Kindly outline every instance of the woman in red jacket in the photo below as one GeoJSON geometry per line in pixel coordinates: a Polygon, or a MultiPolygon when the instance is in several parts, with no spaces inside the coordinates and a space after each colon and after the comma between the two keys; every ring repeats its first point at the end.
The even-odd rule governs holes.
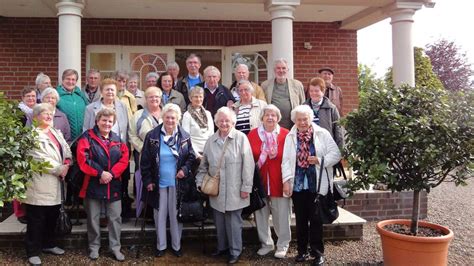
{"type": "Polygon", "coordinates": [[[273,255],[277,258],[285,258],[291,238],[290,224],[291,216],[291,203],[290,198],[283,195],[283,188],[281,167],[282,161],[283,149],[285,138],[289,131],[277,125],[282,117],[280,111],[275,105],[271,104],[263,107],[260,117],[262,121],[262,125],[250,131],[248,136],[254,158],[260,168],[261,181],[268,197],[264,199],[266,206],[255,212],[258,234],[261,243],[261,247],[257,252],[258,255],[263,256],[274,250],[275,246],[271,234],[269,218],[271,212],[275,232],[278,238],[276,251],[273,255]]]}
{"type": "Polygon", "coordinates": [[[94,260],[99,257],[100,239],[100,233],[99,220],[101,203],[104,202],[106,206],[108,215],[109,247],[115,257],[119,262],[125,259],[123,254],[120,250],[121,246],[120,242],[121,224],[121,176],[128,165],[129,155],[127,145],[121,142],[119,136],[111,131],[116,119],[116,113],[111,109],[105,108],[98,112],[95,119],[96,123],[95,127],[84,132],[78,141],[77,152],[77,161],[81,171],[85,174],[83,184],[79,196],[84,199],[85,208],[87,213],[88,242],[90,251],[89,257],[94,260]]]}

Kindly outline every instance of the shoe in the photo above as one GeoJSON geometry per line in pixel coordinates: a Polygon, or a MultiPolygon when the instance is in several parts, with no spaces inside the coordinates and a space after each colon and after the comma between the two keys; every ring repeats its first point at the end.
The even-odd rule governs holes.
{"type": "Polygon", "coordinates": [[[274,250],[274,247],[272,246],[268,247],[270,246],[264,246],[266,247],[261,247],[257,252],[258,255],[260,256],[264,256],[268,254],[269,253],[274,250]]]}
{"type": "Polygon", "coordinates": [[[227,255],[229,254],[229,250],[227,249],[223,250],[216,250],[215,252],[211,253],[212,258],[213,257],[217,257],[220,256],[227,255]]]}
{"type": "Polygon", "coordinates": [[[275,258],[282,259],[286,257],[287,252],[287,248],[277,248],[277,249],[274,255],[275,258]]]}
{"type": "Polygon", "coordinates": [[[155,252],[155,257],[163,257],[165,254],[165,250],[160,250],[156,249],[155,252]]]}
{"type": "Polygon", "coordinates": [[[308,254],[306,253],[300,254],[302,253],[297,253],[299,254],[295,257],[295,261],[298,262],[303,262],[307,260],[308,256],[308,254]]]}
{"type": "Polygon", "coordinates": [[[23,217],[18,217],[17,220],[22,224],[27,224],[27,220],[26,216],[21,216],[23,217]]]}
{"type": "Polygon", "coordinates": [[[171,251],[174,256],[178,257],[182,257],[183,255],[181,249],[177,250],[175,250],[171,248],[171,251]]]}
{"type": "Polygon", "coordinates": [[[119,251],[121,250],[114,250],[116,251],[112,251],[112,252],[114,256],[117,261],[124,261],[125,259],[125,257],[123,253],[121,252],[119,251]]]}
{"type": "Polygon", "coordinates": [[[32,256],[34,257],[30,257],[29,256],[28,261],[31,265],[41,265],[41,259],[37,256],[32,256]]]}
{"type": "Polygon", "coordinates": [[[108,226],[108,218],[106,217],[102,217],[104,218],[100,218],[99,224],[101,228],[104,228],[108,226]]]}
{"type": "Polygon", "coordinates": [[[235,256],[234,255],[230,255],[228,260],[228,264],[234,264],[238,262],[240,257],[239,255],[235,256]]]}
{"type": "Polygon", "coordinates": [[[89,258],[92,260],[97,260],[99,258],[99,254],[98,251],[91,251],[89,254],[89,258]]]}
{"type": "Polygon", "coordinates": [[[55,255],[62,255],[66,252],[64,250],[58,247],[52,247],[54,248],[49,248],[41,250],[45,253],[47,253],[55,255]]]}
{"type": "Polygon", "coordinates": [[[313,260],[312,265],[324,265],[325,260],[323,256],[319,256],[317,257],[313,260]]]}

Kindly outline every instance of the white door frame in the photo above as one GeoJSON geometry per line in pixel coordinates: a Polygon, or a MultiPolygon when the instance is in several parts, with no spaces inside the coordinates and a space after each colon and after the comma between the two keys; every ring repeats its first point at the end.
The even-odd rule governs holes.
{"type": "Polygon", "coordinates": [[[239,52],[248,52],[267,51],[267,76],[269,77],[272,76],[272,71],[271,62],[268,62],[272,57],[272,43],[266,44],[245,45],[239,46],[229,46],[224,48],[224,54],[223,67],[222,84],[231,84],[232,82],[233,69],[232,68],[232,53],[239,52]]]}

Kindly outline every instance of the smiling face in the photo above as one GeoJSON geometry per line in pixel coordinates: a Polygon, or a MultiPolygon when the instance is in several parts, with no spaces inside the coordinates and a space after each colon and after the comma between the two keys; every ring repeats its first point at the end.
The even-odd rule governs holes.
{"type": "Polygon", "coordinates": [[[53,125],[53,121],[54,115],[50,110],[45,110],[37,115],[35,118],[35,119],[38,123],[38,125],[40,128],[44,128],[49,127],[53,125]]]}
{"type": "Polygon", "coordinates": [[[104,102],[110,103],[114,102],[117,94],[117,89],[115,84],[105,84],[101,89],[101,94],[104,102]]]}
{"type": "Polygon", "coordinates": [[[247,104],[251,102],[252,98],[252,95],[250,91],[251,91],[247,84],[242,84],[238,86],[238,91],[240,98],[241,103],[247,104]]]}
{"type": "Polygon", "coordinates": [[[45,95],[43,98],[42,102],[44,103],[48,103],[52,105],[54,107],[56,107],[56,105],[58,101],[58,99],[55,94],[52,93],[45,95]]]}
{"type": "Polygon", "coordinates": [[[179,72],[179,68],[175,67],[168,67],[167,72],[172,75],[175,80],[179,79],[178,78],[179,72]]]}
{"type": "Polygon", "coordinates": [[[220,113],[220,114],[217,118],[216,124],[219,130],[220,135],[227,136],[231,130],[234,126],[234,122],[232,120],[228,115],[224,113],[220,113]]]}
{"type": "Polygon", "coordinates": [[[65,89],[70,92],[71,92],[74,90],[77,83],[77,76],[74,74],[70,74],[72,75],[65,76],[63,80],[62,79],[62,84],[65,89]]]}
{"type": "Polygon", "coordinates": [[[204,98],[204,97],[203,93],[195,93],[191,98],[191,103],[192,107],[197,108],[201,106],[202,106],[204,98]]]}
{"type": "Polygon", "coordinates": [[[199,70],[201,66],[201,63],[198,57],[191,57],[186,60],[186,65],[188,72],[190,75],[195,76],[199,74],[199,70]]]}
{"type": "Polygon", "coordinates": [[[176,129],[178,122],[178,120],[174,111],[171,110],[163,114],[163,123],[166,132],[172,132],[176,129]]]}
{"type": "Polygon", "coordinates": [[[171,90],[174,84],[173,85],[173,80],[171,75],[165,75],[161,77],[161,88],[164,92],[169,93],[171,90]]]}
{"type": "Polygon", "coordinates": [[[96,123],[99,129],[100,134],[105,137],[109,137],[108,136],[111,131],[114,124],[114,116],[101,116],[96,123]]]}
{"type": "Polygon", "coordinates": [[[276,112],[272,110],[266,110],[263,116],[262,120],[265,130],[269,131],[273,131],[278,123],[278,116],[276,112]]]}
{"type": "Polygon", "coordinates": [[[297,112],[295,116],[295,124],[298,130],[299,131],[304,132],[308,130],[311,124],[311,120],[309,115],[305,113],[303,113],[297,112]]]}
{"type": "Polygon", "coordinates": [[[138,80],[136,79],[129,79],[127,85],[127,90],[134,95],[135,95],[138,89],[138,80]]]}
{"type": "Polygon", "coordinates": [[[155,92],[149,93],[146,97],[146,104],[148,109],[152,110],[156,110],[160,106],[161,102],[161,96],[157,91],[155,92]]]}
{"type": "Polygon", "coordinates": [[[35,92],[34,90],[30,92],[25,94],[22,98],[23,103],[30,108],[33,108],[36,103],[36,90],[35,92]]]}
{"type": "Polygon", "coordinates": [[[90,88],[97,88],[99,86],[100,80],[100,74],[98,73],[90,73],[87,78],[87,82],[90,88]]]}
{"type": "Polygon", "coordinates": [[[275,78],[278,80],[285,80],[287,79],[288,69],[287,65],[285,63],[281,62],[280,62],[275,65],[274,70],[275,78]]]}
{"type": "Polygon", "coordinates": [[[320,86],[316,86],[310,85],[308,91],[310,97],[313,102],[319,102],[322,98],[324,95],[324,94],[321,89],[320,86]]]}
{"type": "Polygon", "coordinates": [[[327,84],[332,84],[333,79],[333,75],[330,71],[324,70],[320,72],[321,79],[322,77],[327,84]]]}

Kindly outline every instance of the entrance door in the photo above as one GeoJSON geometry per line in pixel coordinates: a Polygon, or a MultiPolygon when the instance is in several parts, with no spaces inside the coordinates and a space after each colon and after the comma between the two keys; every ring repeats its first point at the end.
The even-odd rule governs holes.
{"type": "Polygon", "coordinates": [[[239,64],[245,64],[248,66],[250,74],[249,79],[259,84],[269,78],[271,74],[271,68],[268,59],[272,58],[271,51],[271,44],[263,44],[259,45],[234,46],[225,48],[225,54],[223,68],[223,84],[229,85],[233,83],[235,80],[233,73],[234,68],[239,64]]]}

